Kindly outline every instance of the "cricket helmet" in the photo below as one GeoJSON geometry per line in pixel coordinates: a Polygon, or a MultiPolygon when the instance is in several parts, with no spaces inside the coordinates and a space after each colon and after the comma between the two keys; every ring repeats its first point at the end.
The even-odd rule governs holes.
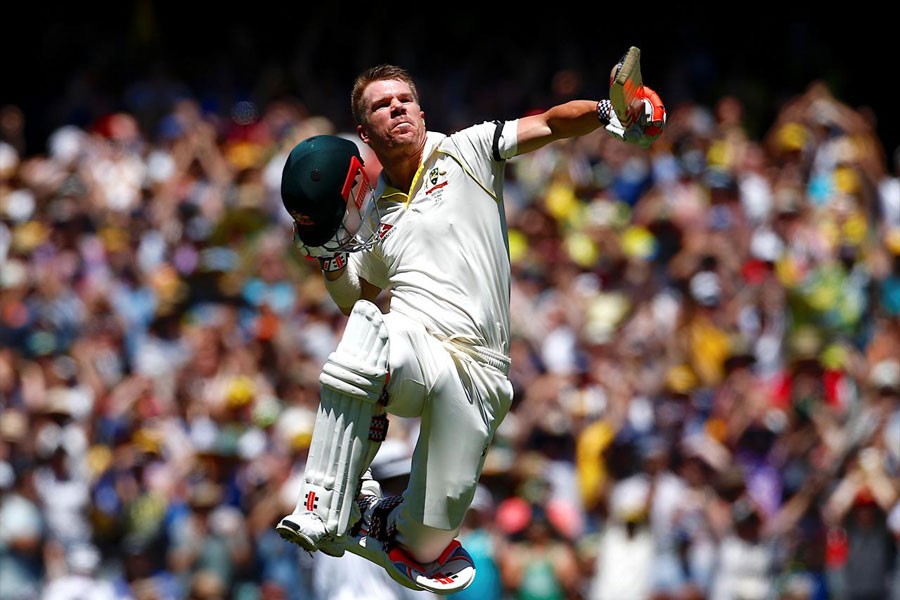
{"type": "Polygon", "coordinates": [[[281,194],[284,207],[294,220],[295,239],[307,247],[317,247],[330,252],[351,252],[369,247],[374,243],[379,221],[379,217],[372,188],[364,169],[364,163],[357,145],[349,139],[332,135],[316,135],[301,141],[290,152],[282,173],[281,194]]]}

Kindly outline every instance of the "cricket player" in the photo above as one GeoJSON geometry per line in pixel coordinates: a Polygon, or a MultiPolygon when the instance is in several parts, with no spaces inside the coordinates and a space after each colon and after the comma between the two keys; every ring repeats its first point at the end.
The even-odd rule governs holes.
{"type": "Polygon", "coordinates": [[[666,112],[658,95],[646,86],[639,91],[631,126],[623,127],[609,101],[573,100],[538,114],[507,121],[483,122],[448,136],[428,129],[415,84],[408,71],[394,65],[379,65],[357,76],[350,101],[360,140],[368,145],[384,167],[373,190],[369,185],[356,143],[336,136],[314,136],[294,147],[284,167],[281,192],[285,207],[294,219],[294,240],[303,253],[319,259],[330,295],[348,317],[345,333],[321,370],[322,395],[297,508],[276,526],[282,537],[307,549],[340,556],[346,549],[381,564],[395,580],[410,588],[448,594],[466,587],[474,576],[474,565],[456,537],[475,492],[491,440],[510,407],[513,393],[509,372],[511,274],[503,196],[504,161],[557,140],[588,134],[601,127],[620,139],[646,146],[662,133],[666,112]],[[387,414],[421,418],[420,434],[413,453],[408,486],[401,496],[384,498],[366,470],[387,430],[387,414]],[[373,302],[388,287],[391,292],[390,309],[384,315],[373,302]]]}

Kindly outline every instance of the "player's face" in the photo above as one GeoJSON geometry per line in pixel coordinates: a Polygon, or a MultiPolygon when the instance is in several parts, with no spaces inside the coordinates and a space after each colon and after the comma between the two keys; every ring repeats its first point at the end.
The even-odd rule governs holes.
{"type": "Polygon", "coordinates": [[[424,114],[408,84],[398,80],[381,80],[370,83],[363,93],[363,104],[366,108],[366,122],[359,127],[360,138],[371,147],[378,156],[404,148],[420,148],[424,143],[426,132],[424,114]]]}

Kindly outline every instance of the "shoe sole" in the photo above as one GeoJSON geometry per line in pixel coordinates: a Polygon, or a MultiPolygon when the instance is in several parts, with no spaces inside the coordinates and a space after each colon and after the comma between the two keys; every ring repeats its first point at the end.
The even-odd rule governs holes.
{"type": "Polygon", "coordinates": [[[275,529],[284,540],[297,545],[310,553],[320,551],[330,556],[337,557],[343,556],[344,552],[342,548],[335,546],[327,541],[323,541],[317,544],[312,539],[298,531],[297,525],[289,521],[283,521],[277,525],[275,529]]]}
{"type": "Polygon", "coordinates": [[[276,526],[276,530],[281,537],[287,541],[298,545],[308,552],[314,552],[319,549],[318,544],[304,534],[300,532],[297,525],[287,520],[283,520],[276,526]]]}

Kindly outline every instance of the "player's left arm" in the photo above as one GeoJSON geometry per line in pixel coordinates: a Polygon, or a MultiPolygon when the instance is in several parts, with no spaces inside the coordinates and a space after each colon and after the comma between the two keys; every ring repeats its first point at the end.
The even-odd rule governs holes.
{"type": "Polygon", "coordinates": [[[517,127],[517,155],[534,151],[553,141],[586,135],[602,126],[611,134],[620,139],[646,147],[662,133],[665,124],[666,110],[658,94],[644,85],[633,107],[635,114],[632,125],[627,128],[622,127],[608,101],[574,100],[552,107],[545,112],[520,118],[517,127]]]}
{"type": "Polygon", "coordinates": [[[522,154],[534,151],[553,141],[586,135],[599,128],[602,124],[597,116],[597,102],[588,100],[573,100],[553,107],[542,113],[523,117],[518,120],[517,131],[517,154],[522,154]]]}

